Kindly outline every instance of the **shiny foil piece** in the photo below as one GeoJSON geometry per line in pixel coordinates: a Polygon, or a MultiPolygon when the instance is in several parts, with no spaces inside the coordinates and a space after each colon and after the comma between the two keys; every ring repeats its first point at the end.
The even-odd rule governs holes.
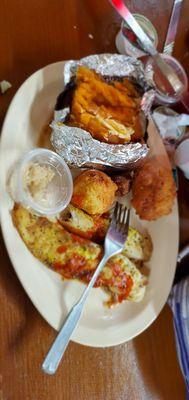
{"type": "Polygon", "coordinates": [[[56,152],[63,157],[67,164],[71,167],[87,168],[92,167],[105,170],[106,169],[119,170],[135,168],[147,155],[149,150],[147,145],[138,143],[131,143],[124,145],[116,145],[104,143],[94,139],[92,137],[87,131],[79,128],[66,126],[54,121],[51,125],[52,129],[51,142],[56,152]]]}
{"type": "Polygon", "coordinates": [[[135,80],[140,87],[145,91],[151,87],[145,77],[143,66],[140,60],[134,58],[119,54],[100,54],[98,55],[91,55],[81,59],[77,61],[71,60],[65,63],[64,72],[64,81],[65,85],[69,83],[72,77],[76,76],[77,67],[81,65],[93,70],[105,77],[109,78],[118,77],[122,78],[125,77],[129,77],[135,80]]]}
{"type": "Polygon", "coordinates": [[[121,78],[128,77],[139,86],[143,92],[141,103],[141,110],[144,112],[145,116],[148,116],[154,101],[155,95],[155,88],[153,80],[153,73],[152,69],[146,72],[144,70],[142,62],[139,60],[125,55],[119,54],[101,54],[97,55],[91,55],[81,59],[77,61],[75,60],[71,60],[65,63],[64,72],[64,82],[66,86],[76,75],[78,65],[82,65],[94,70],[98,73],[100,73],[103,77],[109,81],[115,78],[121,78]]]}
{"type": "Polygon", "coordinates": [[[141,108],[145,116],[147,116],[152,113],[151,112],[152,105],[155,99],[155,93],[154,89],[151,89],[144,93],[144,94],[141,101],[141,108]]]}

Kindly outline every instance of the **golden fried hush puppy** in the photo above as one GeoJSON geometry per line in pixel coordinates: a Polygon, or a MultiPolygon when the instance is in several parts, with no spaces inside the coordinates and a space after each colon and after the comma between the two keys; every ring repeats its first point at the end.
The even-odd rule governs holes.
{"type": "Polygon", "coordinates": [[[176,192],[176,189],[171,169],[170,169],[159,162],[157,158],[146,161],[135,176],[132,189],[133,195],[132,204],[140,218],[146,220],[155,220],[162,216],[168,215],[172,210],[173,205],[176,192]]]}
{"type": "Polygon", "coordinates": [[[73,194],[71,202],[74,206],[79,208],[85,211],[89,214],[93,215],[98,214],[102,214],[108,211],[115,199],[115,193],[117,189],[117,185],[104,173],[96,170],[87,170],[80,174],[74,181],[74,185],[73,194]]]}

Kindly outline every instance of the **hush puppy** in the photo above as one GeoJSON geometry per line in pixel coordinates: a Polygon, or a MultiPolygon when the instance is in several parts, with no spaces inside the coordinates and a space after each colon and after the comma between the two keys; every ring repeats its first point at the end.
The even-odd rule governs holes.
{"type": "Polygon", "coordinates": [[[93,215],[98,214],[102,214],[108,211],[113,203],[115,199],[115,194],[117,189],[117,185],[104,173],[100,171],[94,170],[88,170],[81,173],[74,181],[74,185],[73,194],[71,202],[74,206],[79,208],[85,211],[89,214],[93,215]]]}
{"type": "Polygon", "coordinates": [[[169,214],[172,210],[174,200],[176,193],[176,189],[171,169],[165,166],[158,161],[159,160],[155,158],[147,160],[135,176],[132,188],[133,195],[132,204],[140,218],[149,221],[158,219],[158,218],[169,214]]]}

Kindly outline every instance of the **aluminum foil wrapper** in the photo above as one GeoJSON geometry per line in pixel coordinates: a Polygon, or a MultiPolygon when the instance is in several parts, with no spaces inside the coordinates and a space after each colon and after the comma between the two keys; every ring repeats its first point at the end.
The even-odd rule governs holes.
{"type": "Polygon", "coordinates": [[[65,84],[69,83],[72,77],[76,75],[77,67],[81,65],[89,68],[94,70],[98,73],[105,77],[121,77],[119,78],[128,77],[132,78],[146,91],[151,87],[145,77],[143,66],[140,60],[123,55],[117,54],[100,54],[98,55],[91,55],[81,59],[77,61],[72,60],[68,61],[65,65],[64,72],[64,80],[65,84]]]}
{"type": "Polygon", "coordinates": [[[155,99],[155,93],[154,89],[151,89],[144,93],[144,94],[141,101],[141,108],[144,113],[144,115],[147,117],[150,113],[151,115],[151,108],[153,103],[155,99]]]}
{"type": "Polygon", "coordinates": [[[143,93],[141,104],[141,108],[145,115],[147,116],[152,106],[154,100],[155,94],[154,85],[153,80],[151,74],[146,76],[143,66],[142,62],[139,60],[125,55],[119,54],[100,54],[98,55],[91,55],[81,59],[77,61],[75,60],[71,60],[65,63],[64,72],[64,81],[65,85],[69,83],[74,76],[76,76],[77,68],[78,66],[82,65],[94,70],[108,80],[116,78],[121,78],[128,77],[132,79],[136,84],[140,86],[143,93]]]}
{"type": "MultiPolygon", "coordinates": [[[[69,113],[69,106],[61,110],[59,109],[55,111],[55,120],[51,126],[53,129],[51,141],[55,151],[63,157],[70,166],[79,167],[97,167],[103,169],[107,168],[120,169],[130,169],[139,164],[148,154],[148,149],[147,145],[138,143],[130,143],[122,145],[115,145],[103,143],[93,139],[89,132],[79,128],[73,127],[69,127],[63,124],[67,114],[69,113]]],[[[141,103],[141,108],[146,116],[149,114],[154,99],[152,87],[146,79],[143,67],[141,61],[124,55],[116,54],[102,54],[98,55],[92,55],[84,58],[78,61],[71,60],[66,63],[64,69],[64,82],[66,86],[76,74],[78,66],[82,65],[94,70],[99,73],[108,81],[115,79],[128,77],[140,87],[142,93],[144,94],[141,103]]]]}
{"type": "Polygon", "coordinates": [[[56,122],[52,122],[51,126],[53,130],[51,137],[52,144],[56,152],[63,157],[67,164],[72,167],[81,167],[86,168],[95,167],[99,169],[116,169],[120,170],[134,168],[147,156],[149,150],[147,146],[139,143],[132,143],[125,145],[116,145],[104,143],[94,139],[92,137],[87,131],[76,127],[70,127],[56,122]]]}
{"type": "Polygon", "coordinates": [[[149,85],[150,86],[154,88],[154,93],[155,91],[155,85],[153,77],[154,77],[154,73],[152,65],[150,63],[146,66],[145,71],[145,78],[147,81],[149,85]]]}

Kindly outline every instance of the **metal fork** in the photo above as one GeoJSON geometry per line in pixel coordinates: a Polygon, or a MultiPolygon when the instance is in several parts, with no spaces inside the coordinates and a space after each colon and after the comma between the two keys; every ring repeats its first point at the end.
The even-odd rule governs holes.
{"type": "Polygon", "coordinates": [[[169,25],[165,42],[163,52],[165,54],[172,55],[174,47],[175,40],[177,32],[180,15],[182,6],[183,0],[174,0],[173,8],[172,11],[169,25]]]}
{"type": "Polygon", "coordinates": [[[128,234],[130,214],[130,210],[123,206],[117,202],[115,206],[113,215],[110,226],[106,235],[104,249],[104,255],[93,275],[90,282],[84,291],[81,297],[77,303],[73,306],[68,315],[59,333],[47,355],[42,365],[42,368],[44,372],[51,375],[55,373],[61,360],[63,355],[70,340],[72,334],[77,325],[82,313],[85,304],[91,290],[95,283],[97,278],[102,270],[107,261],[114,255],[118,254],[123,250],[128,234]]]}
{"type": "Polygon", "coordinates": [[[163,82],[165,76],[166,82],[170,87],[170,89],[174,89],[174,93],[180,94],[183,90],[183,83],[182,83],[172,67],[165,61],[157,51],[153,44],[148,36],[141,27],[135,18],[131,13],[125,4],[123,0],[109,0],[112,5],[126,22],[138,38],[147,52],[153,57],[158,68],[161,73],[161,78],[163,82]]]}

